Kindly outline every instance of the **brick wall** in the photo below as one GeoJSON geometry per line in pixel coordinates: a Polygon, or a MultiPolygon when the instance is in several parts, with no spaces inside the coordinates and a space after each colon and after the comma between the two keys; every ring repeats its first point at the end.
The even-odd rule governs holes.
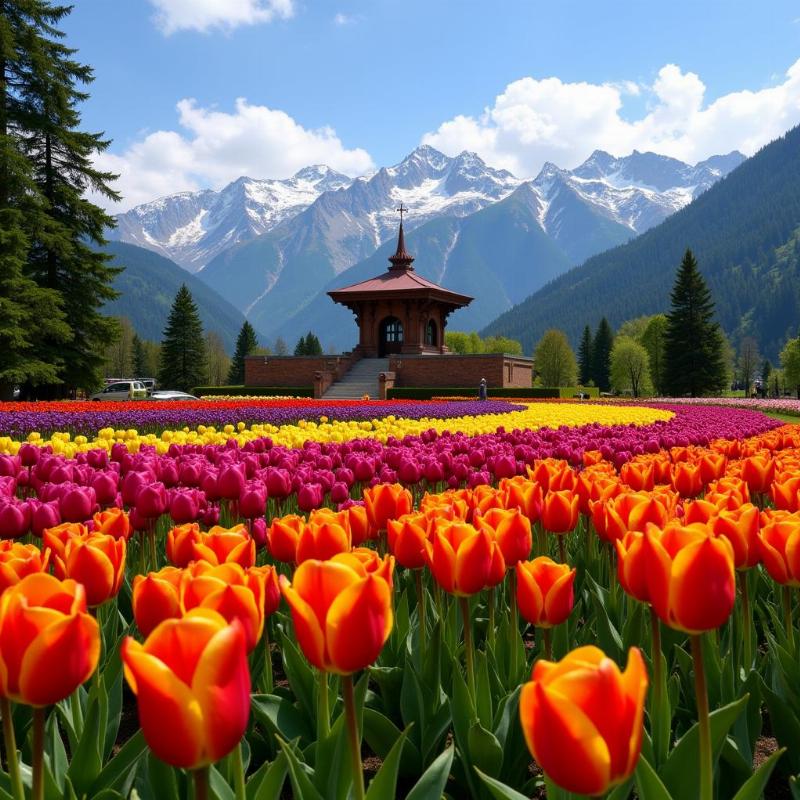
{"type": "Polygon", "coordinates": [[[324,371],[335,373],[337,379],[347,372],[354,360],[349,354],[342,356],[248,356],[245,360],[245,386],[312,386],[317,372],[324,371]]]}
{"type": "Polygon", "coordinates": [[[390,358],[389,370],[395,373],[395,387],[468,387],[477,389],[481,378],[486,378],[488,387],[530,387],[532,383],[532,371],[533,363],[531,359],[493,354],[467,355],[448,354],[440,356],[394,356],[390,358]]]}

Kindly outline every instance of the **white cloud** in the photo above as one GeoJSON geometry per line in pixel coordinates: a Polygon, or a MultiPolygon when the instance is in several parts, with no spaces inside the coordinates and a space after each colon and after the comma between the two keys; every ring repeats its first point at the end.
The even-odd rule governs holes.
{"type": "Polygon", "coordinates": [[[116,186],[123,195],[123,203],[113,205],[112,210],[118,212],[166,194],[209,187],[218,188],[243,175],[256,178],[284,178],[311,164],[323,163],[346,174],[357,175],[373,168],[371,156],[361,148],[347,149],[332,128],[306,129],[285,112],[258,105],[252,105],[241,98],[236,100],[234,113],[199,107],[193,99],[182,99],[177,105],[182,131],[158,131],[145,135],[120,154],[102,153],[97,156],[96,163],[99,168],[121,174],[116,186]]]}
{"type": "Polygon", "coordinates": [[[154,19],[160,30],[166,35],[182,30],[206,31],[213,28],[219,28],[231,30],[240,26],[267,23],[277,18],[290,18],[294,12],[294,0],[149,0],[156,10],[154,19]]]}
{"type": "Polygon", "coordinates": [[[337,26],[341,27],[345,26],[352,25],[359,21],[359,17],[356,15],[352,15],[341,12],[337,12],[333,18],[333,23],[337,26]]]}
{"type": "Polygon", "coordinates": [[[465,149],[476,151],[490,164],[507,168],[522,178],[534,176],[546,160],[568,169],[582,162],[596,148],[618,155],[628,155],[633,149],[650,150],[694,163],[709,156],[737,149],[749,155],[800,121],[800,59],[792,65],[776,85],[755,91],[741,90],[724,95],[709,103],[705,102],[706,87],[700,77],[671,63],[662,67],[650,87],[627,80],[612,84],[566,83],[555,77],[540,79],[525,77],[510,84],[480,116],[457,115],[441,124],[437,130],[426,134],[422,141],[453,155],[465,149]],[[622,113],[625,97],[632,94],[645,101],[645,110],[635,119],[627,119],[622,113]]]}

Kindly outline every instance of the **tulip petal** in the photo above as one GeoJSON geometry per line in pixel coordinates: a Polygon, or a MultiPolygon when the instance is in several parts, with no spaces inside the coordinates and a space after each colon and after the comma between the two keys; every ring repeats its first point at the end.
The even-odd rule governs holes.
{"type": "Polygon", "coordinates": [[[480,531],[475,535],[468,537],[457,550],[455,565],[455,593],[462,596],[475,594],[479,592],[487,585],[491,571],[493,557],[491,536],[485,531],[480,531]]]}

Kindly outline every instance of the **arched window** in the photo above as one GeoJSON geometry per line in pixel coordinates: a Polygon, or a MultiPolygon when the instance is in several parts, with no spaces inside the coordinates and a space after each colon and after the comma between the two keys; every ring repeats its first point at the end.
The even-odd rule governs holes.
{"type": "Polygon", "coordinates": [[[426,325],[425,332],[425,344],[428,346],[438,346],[438,327],[436,323],[433,319],[429,319],[426,325]]]}

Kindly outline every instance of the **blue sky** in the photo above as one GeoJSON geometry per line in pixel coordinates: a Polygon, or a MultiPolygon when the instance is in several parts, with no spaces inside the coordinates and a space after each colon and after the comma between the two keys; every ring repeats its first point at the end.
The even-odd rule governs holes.
{"type": "Polygon", "coordinates": [[[622,156],[634,148],[652,149],[692,161],[736,147],[750,153],[800,120],[800,53],[800,5],[796,2],[669,2],[512,1],[480,2],[257,0],[80,0],[64,27],[70,42],[97,73],[83,117],[88,128],[105,130],[115,141],[103,163],[120,172],[127,205],[172,191],[222,185],[242,171],[254,177],[285,177],[305,164],[323,160],[350,175],[398,161],[424,139],[447,152],[474,149],[488,162],[529,178],[548,160],[572,168],[598,146],[622,156]]]}

